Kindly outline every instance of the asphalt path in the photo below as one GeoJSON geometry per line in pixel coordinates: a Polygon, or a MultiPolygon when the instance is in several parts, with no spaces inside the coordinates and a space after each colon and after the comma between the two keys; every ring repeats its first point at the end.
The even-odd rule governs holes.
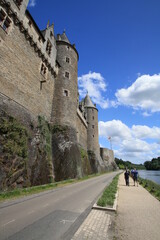
{"type": "Polygon", "coordinates": [[[16,200],[8,201],[0,204],[0,239],[3,240],[58,240],[62,239],[67,240],[71,239],[72,237],[91,210],[92,207],[97,198],[98,198],[106,186],[110,183],[112,179],[118,172],[112,172],[107,174],[106,174],[80,182],[69,185],[29,196],[21,198],[16,200]]]}

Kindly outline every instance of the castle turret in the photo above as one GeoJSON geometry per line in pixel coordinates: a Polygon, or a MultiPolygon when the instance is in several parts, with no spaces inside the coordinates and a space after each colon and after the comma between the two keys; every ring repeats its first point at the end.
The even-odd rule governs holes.
{"type": "Polygon", "coordinates": [[[87,136],[87,141],[88,149],[89,151],[93,151],[99,154],[99,148],[98,131],[98,110],[91,100],[88,94],[87,94],[84,100],[84,104],[87,120],[88,125],[87,136]]]}
{"type": "Polygon", "coordinates": [[[53,100],[53,105],[52,120],[54,124],[65,125],[70,126],[75,129],[76,127],[76,123],[77,101],[77,67],[78,57],[79,59],[78,53],[74,45],[71,44],[66,35],[65,30],[62,35],[58,34],[57,37],[56,41],[57,49],[57,60],[60,65],[60,67],[58,75],[55,81],[55,92],[53,100]]]}

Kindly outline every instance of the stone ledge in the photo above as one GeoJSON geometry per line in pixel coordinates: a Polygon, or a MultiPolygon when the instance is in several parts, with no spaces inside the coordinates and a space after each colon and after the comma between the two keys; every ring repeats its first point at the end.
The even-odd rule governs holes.
{"type": "Polygon", "coordinates": [[[116,193],[114,202],[113,207],[103,207],[99,206],[95,203],[92,208],[93,209],[101,210],[105,211],[116,212],[117,210],[117,204],[118,200],[117,202],[118,198],[118,190],[117,193],[116,193]]]}

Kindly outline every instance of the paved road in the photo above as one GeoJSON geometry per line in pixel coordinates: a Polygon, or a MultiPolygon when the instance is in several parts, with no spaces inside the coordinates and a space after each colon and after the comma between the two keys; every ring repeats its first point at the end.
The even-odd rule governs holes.
{"type": "Polygon", "coordinates": [[[13,201],[6,202],[0,204],[0,240],[29,240],[33,239],[42,240],[58,240],[63,239],[67,240],[71,239],[74,234],[83,221],[90,211],[93,204],[106,186],[110,183],[112,179],[118,172],[114,172],[94,178],[81,182],[70,185],[52,190],[13,201]]]}

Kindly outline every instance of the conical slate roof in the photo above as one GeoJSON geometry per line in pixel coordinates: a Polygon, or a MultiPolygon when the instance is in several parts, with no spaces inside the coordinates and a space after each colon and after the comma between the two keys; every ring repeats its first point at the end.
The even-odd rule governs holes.
{"type": "Polygon", "coordinates": [[[70,44],[70,42],[66,35],[65,31],[62,32],[64,33],[60,35],[62,41],[66,42],[70,44]]]}
{"type": "Polygon", "coordinates": [[[89,107],[96,108],[96,107],[93,103],[89,95],[88,96],[88,92],[86,96],[84,99],[84,107],[89,107]]]}

